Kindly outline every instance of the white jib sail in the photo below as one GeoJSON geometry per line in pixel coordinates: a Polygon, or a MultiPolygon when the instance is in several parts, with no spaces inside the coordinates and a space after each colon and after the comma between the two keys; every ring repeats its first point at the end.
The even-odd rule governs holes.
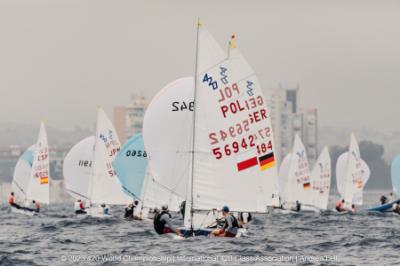
{"type": "Polygon", "coordinates": [[[304,205],[313,205],[313,192],[311,184],[309,167],[307,155],[303,144],[299,136],[296,134],[293,147],[290,166],[287,187],[285,190],[284,199],[288,204],[293,204],[297,201],[304,205]]]}
{"type": "MultiPolygon", "coordinates": [[[[153,98],[147,109],[143,122],[143,132],[144,144],[149,156],[149,166],[151,170],[151,182],[148,187],[149,190],[154,190],[161,189],[163,196],[166,192],[170,197],[181,200],[186,196],[187,183],[190,172],[190,166],[192,145],[193,113],[194,104],[193,100],[194,86],[194,79],[191,77],[187,77],[176,80],[165,87],[153,98]],[[153,180],[156,183],[152,184],[153,180]]],[[[181,202],[172,205],[180,204],[181,202]]]]}
{"type": "Polygon", "coordinates": [[[95,140],[94,159],[91,178],[89,182],[88,193],[91,203],[99,204],[124,205],[132,202],[132,198],[128,196],[123,192],[120,184],[113,167],[112,163],[121,147],[116,131],[113,125],[106,115],[103,109],[99,108],[98,111],[97,126],[95,140]]]}
{"type": "Polygon", "coordinates": [[[90,201],[89,194],[88,196],[89,181],[91,177],[94,157],[94,151],[95,137],[91,136],[80,141],[80,142],[73,146],[64,159],[63,166],[64,183],[68,193],[75,199],[79,199],[83,201],[90,201]]]}
{"type": "Polygon", "coordinates": [[[150,173],[148,173],[145,179],[145,184],[143,188],[142,199],[141,197],[142,203],[144,208],[159,208],[164,204],[168,204],[169,210],[174,211],[180,211],[180,205],[184,199],[182,196],[178,195],[170,190],[159,183],[152,177],[150,173]]]}
{"type": "Polygon", "coordinates": [[[326,210],[328,205],[330,188],[331,178],[331,160],[328,149],[327,147],[324,147],[316,163],[315,164],[311,173],[311,183],[314,195],[313,200],[313,205],[323,210],[326,210]]]}

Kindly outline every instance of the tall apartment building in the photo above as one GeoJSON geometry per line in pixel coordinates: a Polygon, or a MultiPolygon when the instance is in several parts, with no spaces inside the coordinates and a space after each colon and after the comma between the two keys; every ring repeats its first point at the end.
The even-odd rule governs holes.
{"type": "Polygon", "coordinates": [[[318,131],[317,122],[317,109],[313,108],[299,108],[298,97],[299,88],[291,89],[278,88],[272,90],[271,96],[269,102],[273,131],[274,129],[274,138],[277,155],[279,162],[286,155],[291,152],[295,134],[299,134],[305,146],[311,166],[316,160],[318,155],[317,144],[318,131]]]}
{"type": "Polygon", "coordinates": [[[131,102],[129,106],[118,106],[114,108],[114,125],[116,129],[117,133],[122,144],[136,133],[142,132],[143,122],[143,118],[147,107],[149,102],[145,97],[141,96],[133,95],[131,98],[131,102]]]}

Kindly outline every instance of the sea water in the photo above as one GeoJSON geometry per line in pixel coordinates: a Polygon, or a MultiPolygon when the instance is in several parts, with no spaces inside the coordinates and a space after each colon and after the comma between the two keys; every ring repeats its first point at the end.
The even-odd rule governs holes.
{"type": "MultiPolygon", "coordinates": [[[[179,240],[164,236],[160,236],[155,233],[151,222],[128,221],[123,218],[123,208],[113,208],[113,217],[105,219],[86,217],[78,217],[73,214],[73,205],[53,205],[38,216],[30,217],[10,212],[9,207],[4,205],[0,207],[0,265],[137,265],[311,265],[400,265],[400,215],[394,214],[367,213],[361,210],[356,214],[339,214],[333,211],[328,211],[321,214],[309,213],[256,215],[247,237],[237,238],[215,238],[201,237],[179,240]]],[[[381,192],[369,191],[364,193],[365,208],[378,203],[381,192]]],[[[173,214],[176,224],[182,224],[182,218],[177,214],[173,214]]],[[[329,208],[333,208],[334,199],[333,197],[329,208]]]]}

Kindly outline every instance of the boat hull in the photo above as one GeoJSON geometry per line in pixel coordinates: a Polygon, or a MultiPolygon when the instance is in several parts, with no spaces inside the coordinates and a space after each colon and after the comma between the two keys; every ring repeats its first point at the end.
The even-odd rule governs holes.
{"type": "MultiPolygon", "coordinates": [[[[214,229],[202,228],[191,231],[189,228],[179,228],[180,232],[187,238],[188,237],[196,236],[194,237],[203,236],[209,237],[214,229]]],[[[240,228],[237,233],[236,238],[242,237],[247,235],[248,230],[244,228],[240,228]]]]}
{"type": "Polygon", "coordinates": [[[21,208],[11,207],[11,211],[12,213],[16,213],[25,215],[30,216],[38,215],[39,213],[35,211],[31,211],[26,209],[21,208]]]}
{"type": "Polygon", "coordinates": [[[393,204],[400,204],[400,199],[395,201],[394,201],[390,203],[378,206],[368,209],[367,210],[367,211],[378,212],[391,212],[392,210],[393,204]]]}

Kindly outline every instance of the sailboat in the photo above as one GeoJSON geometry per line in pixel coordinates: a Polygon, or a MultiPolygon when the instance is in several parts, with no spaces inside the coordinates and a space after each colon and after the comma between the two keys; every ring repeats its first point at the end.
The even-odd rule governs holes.
{"type": "Polygon", "coordinates": [[[295,137],[292,152],[284,157],[280,170],[280,195],[283,209],[294,211],[316,211],[320,210],[315,206],[315,196],[316,194],[312,187],[311,176],[309,168],[308,160],[305,148],[298,134],[295,135],[295,137]],[[298,203],[301,207],[299,208],[298,203]]]}
{"type": "Polygon", "coordinates": [[[148,166],[148,154],[144,147],[144,144],[142,134],[139,133],[132,137],[125,143],[115,159],[113,164],[124,192],[133,199],[138,199],[140,203],[135,209],[135,215],[143,219],[152,218],[150,211],[160,207],[163,204],[167,203],[172,211],[179,211],[179,205],[183,199],[158,182],[154,179],[148,166]]]}
{"type": "Polygon", "coordinates": [[[265,213],[268,205],[272,204],[273,197],[278,191],[278,180],[274,152],[273,136],[269,114],[258,80],[253,70],[242,56],[236,45],[235,37],[233,35],[230,44],[230,52],[229,59],[202,23],[198,23],[197,35],[194,105],[193,120],[193,135],[191,163],[191,170],[189,174],[183,234],[208,235],[211,231],[203,222],[210,212],[228,204],[232,212],[242,212],[265,213]]]}
{"type": "MultiPolygon", "coordinates": [[[[49,195],[50,191],[49,151],[47,138],[47,134],[45,129],[44,122],[41,122],[38,139],[35,145],[33,145],[26,150],[19,159],[16,165],[13,176],[12,187],[14,193],[17,199],[24,202],[24,205],[29,205],[33,200],[41,204],[50,204],[50,197],[49,195]]],[[[19,208],[12,207],[12,211],[15,212],[31,215],[35,214],[35,212],[28,208],[23,207],[19,208]]]]}
{"type": "MultiPolygon", "coordinates": [[[[391,174],[392,190],[395,196],[396,195],[399,199],[400,195],[400,155],[398,155],[392,160],[391,169],[391,174]]],[[[396,204],[400,204],[400,199],[394,200],[389,198],[390,202],[389,203],[381,205],[371,208],[368,209],[368,211],[388,212],[393,210],[393,205],[396,204]]]]}
{"type": "Polygon", "coordinates": [[[112,164],[121,146],[115,129],[111,122],[106,115],[102,108],[98,108],[98,112],[96,132],[96,136],[86,138],[73,147],[67,155],[64,161],[63,169],[65,182],[67,190],[73,198],[84,200],[91,205],[96,206],[87,210],[88,214],[92,216],[104,217],[103,210],[99,206],[103,204],[116,205],[125,205],[132,202],[132,198],[126,195],[122,190],[114,169],[112,164]]]}
{"type": "Polygon", "coordinates": [[[344,153],[340,155],[337,161],[336,168],[336,172],[337,190],[341,197],[345,201],[344,206],[346,210],[351,210],[353,204],[356,205],[362,205],[363,201],[363,190],[370,176],[370,170],[368,166],[365,162],[361,157],[358,144],[353,132],[350,137],[350,142],[349,151],[344,153]]]}

